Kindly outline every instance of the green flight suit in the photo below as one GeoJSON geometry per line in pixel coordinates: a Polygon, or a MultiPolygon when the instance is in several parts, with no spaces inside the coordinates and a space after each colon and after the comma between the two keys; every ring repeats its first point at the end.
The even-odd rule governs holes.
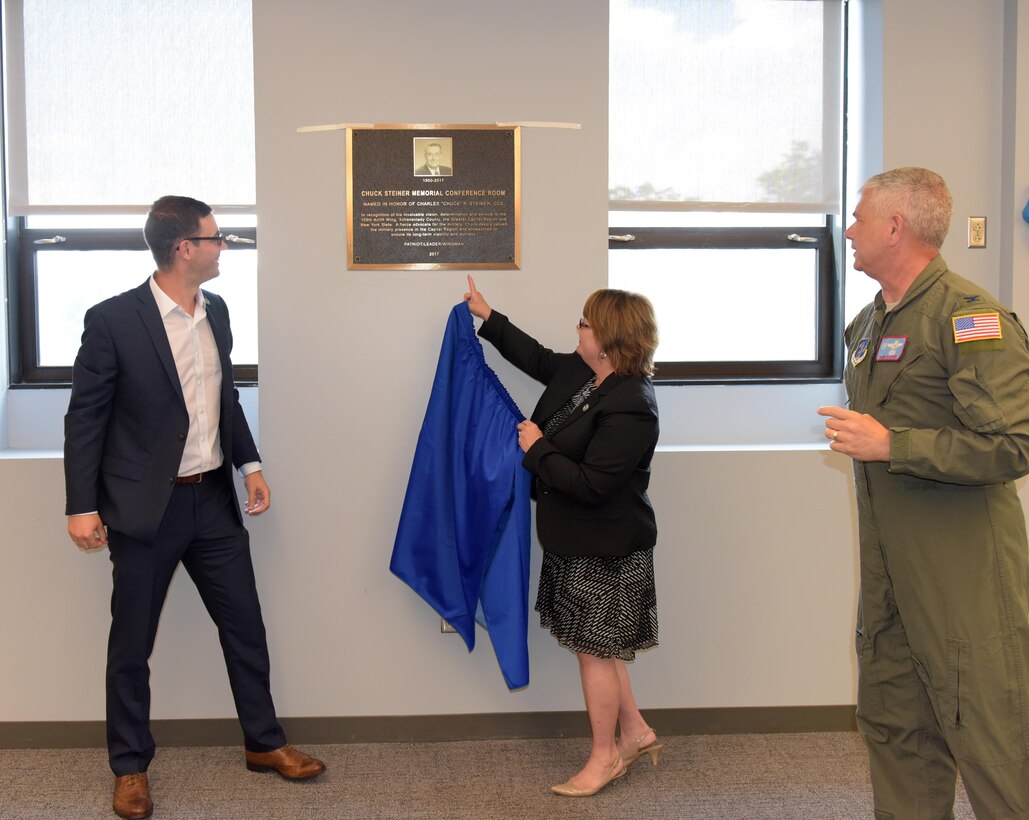
{"type": "Polygon", "coordinates": [[[854,462],[859,517],[861,584],[856,640],[859,672],[857,722],[869,751],[876,819],[906,820],[952,818],[957,769],[978,818],[1029,818],[1029,558],[1024,515],[1013,481],[1029,472],[1029,343],[1019,320],[979,287],[949,270],[939,255],[921,273],[895,308],[887,313],[881,292],[847,327],[846,385],[851,409],[869,414],[890,430],[890,462],[854,462]]]}

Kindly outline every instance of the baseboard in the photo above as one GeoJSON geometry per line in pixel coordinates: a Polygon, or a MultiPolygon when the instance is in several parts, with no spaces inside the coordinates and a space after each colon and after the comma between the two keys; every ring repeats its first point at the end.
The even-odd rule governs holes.
{"type": "MultiPolygon", "coordinates": [[[[331,744],[393,742],[430,742],[476,740],[583,737],[590,733],[584,711],[441,715],[284,718],[280,719],[292,744],[331,744]]],[[[855,731],[854,705],[831,706],[749,707],[691,709],[644,709],[645,717],[664,735],[777,733],[855,731]]],[[[28,721],[24,722],[0,722],[0,748],[102,748],[107,744],[103,721],[28,721]]],[[[222,746],[242,744],[242,733],[235,718],[211,719],[154,720],[151,727],[158,746],[222,746]]]]}

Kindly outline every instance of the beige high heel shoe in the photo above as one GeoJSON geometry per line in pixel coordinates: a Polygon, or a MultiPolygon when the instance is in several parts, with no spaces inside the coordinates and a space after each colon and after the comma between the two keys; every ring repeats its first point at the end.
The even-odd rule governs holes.
{"type": "Polygon", "coordinates": [[[559,795],[571,797],[586,797],[593,796],[614,780],[623,776],[627,770],[622,758],[618,756],[612,762],[607,772],[606,779],[593,789],[584,789],[573,784],[569,781],[550,787],[552,792],[559,795]]]}
{"type": "Polygon", "coordinates": [[[657,766],[660,754],[664,747],[663,743],[658,742],[656,733],[652,728],[648,728],[633,742],[634,750],[630,751],[628,750],[622,753],[622,759],[626,767],[631,765],[644,755],[648,755],[653,766],[657,766]],[[640,745],[645,738],[652,733],[655,735],[655,741],[644,747],[640,745]]]}

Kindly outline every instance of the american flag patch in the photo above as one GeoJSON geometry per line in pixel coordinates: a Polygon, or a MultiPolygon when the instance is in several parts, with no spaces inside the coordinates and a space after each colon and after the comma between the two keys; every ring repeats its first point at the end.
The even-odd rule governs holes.
{"type": "Polygon", "coordinates": [[[999,320],[999,313],[995,312],[957,316],[952,318],[955,342],[959,343],[977,340],[1002,338],[1002,332],[999,320]]]}

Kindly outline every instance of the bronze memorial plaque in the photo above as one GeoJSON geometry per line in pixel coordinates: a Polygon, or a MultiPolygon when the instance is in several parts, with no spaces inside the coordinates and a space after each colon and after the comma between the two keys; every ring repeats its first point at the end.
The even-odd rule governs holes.
{"type": "Polygon", "coordinates": [[[518,269],[520,262],[520,130],[519,126],[445,125],[386,125],[366,127],[350,127],[346,129],[348,269],[518,269]]]}

